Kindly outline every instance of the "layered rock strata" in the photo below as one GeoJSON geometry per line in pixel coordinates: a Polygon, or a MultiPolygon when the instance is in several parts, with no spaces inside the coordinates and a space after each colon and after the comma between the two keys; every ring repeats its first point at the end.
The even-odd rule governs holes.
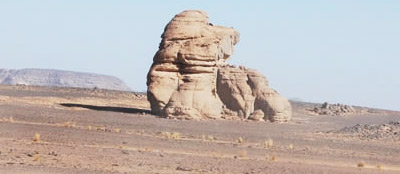
{"type": "Polygon", "coordinates": [[[291,107],[289,102],[274,90],[268,87],[268,81],[264,76],[255,70],[247,69],[243,67],[237,68],[228,65],[226,61],[233,53],[233,47],[239,40],[239,33],[232,28],[228,28],[214,25],[209,23],[207,14],[205,12],[196,10],[185,11],[177,15],[169,22],[165,28],[159,48],[153,60],[153,64],[149,71],[147,79],[148,92],[147,93],[153,114],[170,118],[187,119],[197,119],[210,118],[217,119],[226,117],[259,120],[267,120],[281,122],[290,120],[291,116],[291,107]],[[257,113],[253,113],[256,109],[257,113]]]}

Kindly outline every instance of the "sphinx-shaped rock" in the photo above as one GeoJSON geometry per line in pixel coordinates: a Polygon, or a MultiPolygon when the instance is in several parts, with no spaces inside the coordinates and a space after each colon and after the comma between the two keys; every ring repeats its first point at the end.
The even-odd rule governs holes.
{"type": "Polygon", "coordinates": [[[230,66],[225,62],[233,53],[233,46],[239,41],[239,33],[232,28],[217,26],[208,23],[208,17],[205,12],[196,10],[192,10],[182,12],[174,17],[165,28],[159,48],[153,60],[153,64],[150,69],[147,77],[148,97],[153,114],[170,118],[187,119],[195,119],[212,118],[217,119],[227,115],[239,118],[246,119],[256,110],[258,114],[252,114],[260,117],[260,110],[265,115],[263,119],[273,121],[286,121],[290,119],[291,115],[291,107],[288,101],[275,91],[268,87],[268,83],[265,77],[256,71],[242,67],[236,68],[230,66]]]}

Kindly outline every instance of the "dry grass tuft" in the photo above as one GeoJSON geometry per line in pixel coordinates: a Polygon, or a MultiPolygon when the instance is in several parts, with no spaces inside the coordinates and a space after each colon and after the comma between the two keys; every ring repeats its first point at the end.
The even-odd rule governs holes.
{"type": "Polygon", "coordinates": [[[292,144],[290,144],[289,147],[290,150],[293,150],[294,149],[294,145],[292,144]]]}
{"type": "Polygon", "coordinates": [[[382,164],[378,164],[377,167],[379,170],[383,170],[384,168],[382,164]]]}
{"type": "Polygon", "coordinates": [[[121,130],[117,128],[115,129],[114,130],[115,133],[120,133],[121,131],[121,130]]]}
{"type": "Polygon", "coordinates": [[[278,157],[274,155],[271,157],[271,161],[276,161],[278,157]]]}
{"type": "Polygon", "coordinates": [[[161,132],[162,136],[163,136],[168,139],[172,138],[171,137],[171,133],[169,132],[161,132]]]}
{"type": "Polygon", "coordinates": [[[163,136],[168,139],[177,139],[181,138],[181,134],[177,132],[172,132],[174,133],[168,132],[161,132],[162,136],[163,136]]]}
{"type": "Polygon", "coordinates": [[[138,132],[142,135],[144,135],[145,134],[145,130],[143,129],[138,132]]]}
{"type": "Polygon", "coordinates": [[[139,147],[138,152],[153,152],[153,149],[151,148],[145,147],[147,148],[140,148],[139,147]]]}
{"type": "Polygon", "coordinates": [[[245,141],[244,140],[242,137],[239,137],[237,140],[238,143],[241,144],[245,141]]]}
{"type": "Polygon", "coordinates": [[[148,152],[152,152],[154,150],[151,148],[147,148],[147,146],[144,150],[148,152]]]}
{"type": "Polygon", "coordinates": [[[181,134],[177,132],[175,132],[171,134],[171,138],[174,139],[179,139],[181,136],[181,134]]]}
{"type": "Polygon", "coordinates": [[[90,125],[86,128],[88,128],[88,130],[92,130],[92,126],[90,125]]]}
{"type": "Polygon", "coordinates": [[[212,157],[217,158],[223,158],[225,156],[223,152],[218,152],[214,151],[211,153],[212,157]]]}
{"type": "Polygon", "coordinates": [[[40,160],[40,155],[34,155],[33,157],[33,161],[37,162],[38,161],[40,160]]]}
{"type": "Polygon", "coordinates": [[[76,122],[72,122],[68,121],[64,123],[64,127],[69,128],[75,127],[76,126],[76,122]]]}
{"type": "Polygon", "coordinates": [[[214,140],[215,142],[215,138],[211,135],[208,135],[207,137],[209,141],[213,142],[214,140]]]}
{"type": "Polygon", "coordinates": [[[41,140],[40,134],[39,133],[35,133],[34,138],[33,136],[33,141],[36,142],[40,142],[41,140]]]}
{"type": "Polygon", "coordinates": [[[264,147],[267,148],[272,148],[274,144],[273,140],[269,138],[269,139],[264,142],[264,147]]]}
{"type": "Polygon", "coordinates": [[[247,152],[248,151],[242,150],[239,155],[239,157],[243,158],[247,158],[248,156],[247,157],[247,152]]]}

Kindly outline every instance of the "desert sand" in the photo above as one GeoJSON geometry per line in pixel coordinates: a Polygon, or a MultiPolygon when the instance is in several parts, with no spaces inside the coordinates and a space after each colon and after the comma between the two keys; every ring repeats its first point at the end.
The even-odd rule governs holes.
{"type": "Polygon", "coordinates": [[[19,174],[74,173],[81,174],[96,173],[400,173],[400,136],[396,132],[396,123],[389,127],[387,123],[400,120],[400,112],[375,110],[366,113],[341,116],[335,116],[310,114],[306,110],[319,104],[293,102],[293,119],[285,123],[278,123],[230,120],[177,120],[162,118],[150,114],[150,106],[144,93],[123,92],[93,89],[35,87],[2,85],[0,89],[0,174],[19,174]],[[378,132],[362,130],[363,125],[380,125],[378,132]]]}

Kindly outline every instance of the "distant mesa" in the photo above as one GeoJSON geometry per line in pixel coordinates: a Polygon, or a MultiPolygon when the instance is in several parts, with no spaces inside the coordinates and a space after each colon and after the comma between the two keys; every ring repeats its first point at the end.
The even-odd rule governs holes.
{"type": "Polygon", "coordinates": [[[39,86],[62,87],[92,88],[107,89],[125,91],[132,91],[122,80],[112,76],[96,74],[92,73],[87,73],[67,71],[44,69],[28,69],[14,70],[0,69],[0,84],[15,85],[26,85],[39,86]]]}
{"type": "Polygon", "coordinates": [[[276,91],[269,87],[267,78],[256,70],[243,67],[230,66],[226,61],[233,53],[234,45],[239,42],[239,32],[234,29],[210,24],[208,16],[204,11],[194,10],[189,10],[178,14],[169,22],[165,28],[159,48],[153,59],[153,63],[148,73],[147,80],[148,91],[147,95],[151,106],[152,113],[169,118],[184,119],[247,119],[260,121],[283,122],[290,120],[292,113],[291,105],[287,99],[282,96],[276,91]]]}

